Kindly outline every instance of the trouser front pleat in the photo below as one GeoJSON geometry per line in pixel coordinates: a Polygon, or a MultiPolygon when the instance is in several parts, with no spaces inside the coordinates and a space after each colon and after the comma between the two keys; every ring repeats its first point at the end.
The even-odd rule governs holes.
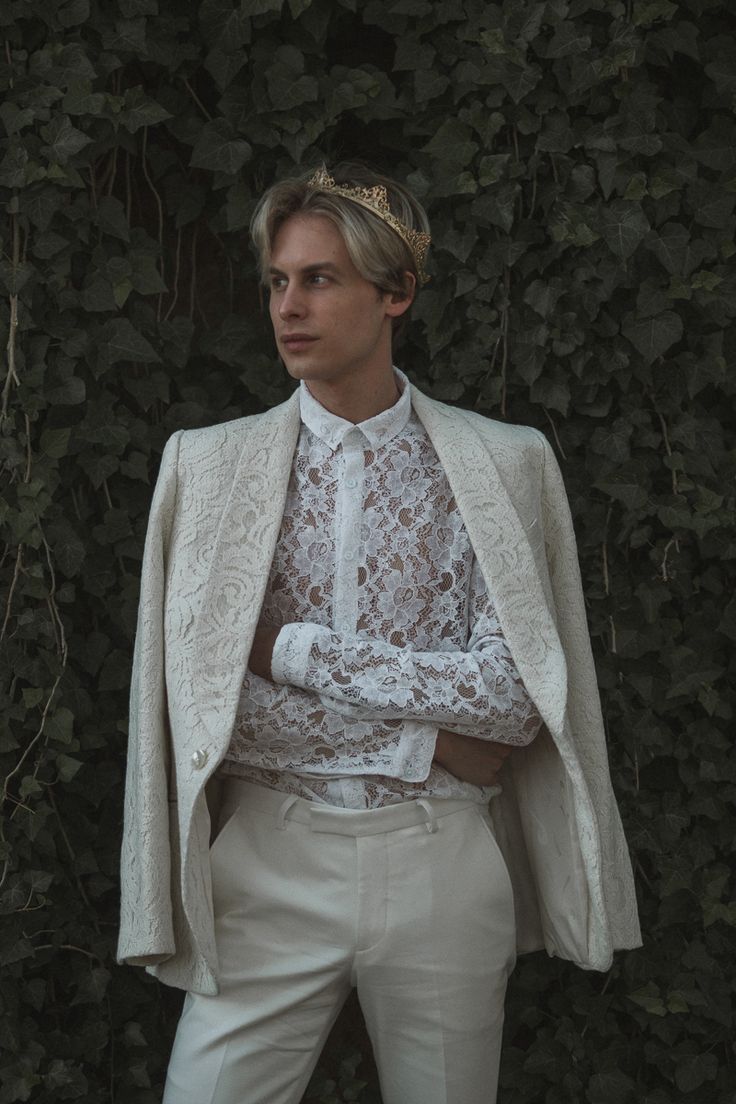
{"type": "Polygon", "coordinates": [[[332,809],[235,780],[228,783],[219,832],[211,852],[220,991],[217,997],[187,994],[170,1061],[164,1104],[299,1104],[326,1038],[352,986],[356,986],[375,1054],[384,1104],[492,1104],[495,1100],[506,982],[515,960],[515,926],[509,877],[484,808],[464,802],[435,799],[366,811],[332,809]]]}

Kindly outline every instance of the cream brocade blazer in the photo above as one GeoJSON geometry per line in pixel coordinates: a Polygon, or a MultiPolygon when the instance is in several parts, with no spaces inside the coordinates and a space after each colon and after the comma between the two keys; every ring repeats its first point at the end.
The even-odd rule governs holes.
{"type": "MultiPolygon", "coordinates": [[[[118,961],[143,965],[167,984],[206,994],[218,992],[209,859],[210,815],[205,787],[228,749],[242,682],[276,544],[300,422],[297,393],[270,412],[199,430],[179,431],[167,442],[153,499],[144,554],[131,692],[130,729],[121,869],[121,921],[118,961]]],[[[514,886],[519,954],[541,948],[586,968],[607,970],[614,949],[641,945],[630,860],[610,779],[599,699],[583,601],[574,534],[563,482],[551,447],[537,430],[500,423],[429,399],[412,386],[410,398],[446,472],[517,667],[547,727],[504,769],[503,792],[490,803],[496,831],[514,886]]]]}

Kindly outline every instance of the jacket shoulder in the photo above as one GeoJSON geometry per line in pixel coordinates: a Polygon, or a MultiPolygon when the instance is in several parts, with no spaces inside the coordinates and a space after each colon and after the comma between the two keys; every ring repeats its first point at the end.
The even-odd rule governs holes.
{"type": "Polygon", "coordinates": [[[483,438],[491,443],[496,442],[501,446],[507,446],[522,450],[532,450],[539,453],[547,444],[546,437],[537,429],[530,426],[507,423],[485,416],[473,411],[461,410],[462,416],[483,438]]]}
{"type": "Polygon", "coordinates": [[[543,465],[545,454],[549,448],[547,440],[539,430],[530,426],[512,424],[500,421],[467,409],[452,406],[428,397],[415,389],[415,397],[420,410],[438,416],[447,425],[452,424],[452,432],[462,433],[473,430],[496,460],[519,458],[532,459],[543,465]]]}
{"type": "Polygon", "coordinates": [[[289,407],[294,402],[293,397],[262,413],[250,415],[205,427],[178,431],[174,436],[180,438],[180,454],[186,462],[195,462],[199,457],[232,449],[237,453],[251,432],[271,422],[276,423],[282,418],[288,416],[289,407]]]}

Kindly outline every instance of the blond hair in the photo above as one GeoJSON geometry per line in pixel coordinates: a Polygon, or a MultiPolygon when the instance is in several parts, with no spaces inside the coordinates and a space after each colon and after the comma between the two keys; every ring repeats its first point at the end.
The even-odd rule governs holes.
{"type": "MultiPolygon", "coordinates": [[[[303,175],[276,183],[260,199],[251,221],[251,234],[258,253],[261,278],[265,279],[269,267],[272,248],[279,229],[289,218],[299,215],[321,215],[329,219],[340,232],[351,260],[360,274],[380,291],[395,294],[403,298],[407,295],[406,271],[412,273],[418,285],[419,277],[416,261],[409,247],[402,237],[377,215],[346,197],[308,185],[315,171],[311,170],[303,175]]],[[[365,187],[383,185],[386,189],[391,212],[405,227],[429,234],[429,224],[425,211],[408,190],[398,183],[359,164],[343,163],[329,170],[334,182],[342,186],[365,187]]]]}

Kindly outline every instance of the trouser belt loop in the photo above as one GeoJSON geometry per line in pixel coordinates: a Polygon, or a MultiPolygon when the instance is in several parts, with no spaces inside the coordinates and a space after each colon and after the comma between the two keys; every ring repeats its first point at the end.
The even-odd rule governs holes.
{"type": "Polygon", "coordinates": [[[278,811],[276,819],[276,827],[280,830],[285,830],[287,815],[292,807],[300,799],[295,795],[289,795],[282,803],[278,811]]]}
{"type": "Polygon", "coordinates": [[[432,834],[436,832],[438,827],[436,818],[433,810],[429,802],[424,799],[418,799],[417,803],[423,810],[427,818],[425,826],[428,833],[432,834]]]}

